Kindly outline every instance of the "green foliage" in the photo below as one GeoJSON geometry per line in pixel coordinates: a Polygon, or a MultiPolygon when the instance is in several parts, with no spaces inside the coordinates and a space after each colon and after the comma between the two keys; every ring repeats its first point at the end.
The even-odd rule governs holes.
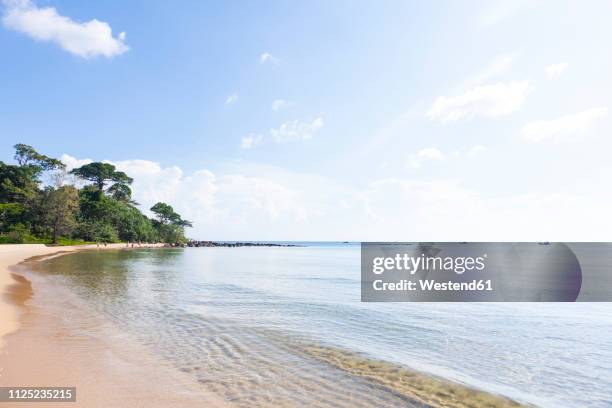
{"type": "Polygon", "coordinates": [[[104,191],[104,187],[108,183],[118,184],[127,186],[133,182],[133,179],[129,177],[123,172],[117,171],[114,165],[108,163],[94,162],[72,170],[70,173],[84,180],[93,182],[99,191],[104,191]]]}
{"type": "Polygon", "coordinates": [[[97,242],[90,241],[86,241],[82,239],[74,239],[60,238],[57,243],[56,245],[61,246],[68,246],[85,245],[89,245],[94,244],[97,242]]]}
{"type": "Polygon", "coordinates": [[[174,210],[171,206],[163,202],[159,202],[149,209],[158,217],[159,222],[163,224],[167,224],[172,218],[175,214],[174,210]]]}
{"type": "Polygon", "coordinates": [[[60,161],[41,154],[28,145],[17,144],[14,158],[19,165],[10,165],[0,161],[0,243],[51,243],[60,245],[71,243],[132,241],[180,243],[185,241],[184,228],[192,226],[191,222],[182,219],[169,204],[158,203],[151,210],[157,215],[158,220],[151,220],[140,212],[131,199],[132,190],[129,186],[134,180],[111,164],[96,162],[74,169],[70,173],[92,183],[80,189],[57,182],[58,187],[40,187],[40,177],[45,171],[64,170],[64,165],[60,161]]]}
{"type": "Polygon", "coordinates": [[[40,168],[35,166],[18,166],[6,164],[0,160],[0,202],[5,203],[24,203],[35,196],[38,190],[38,177],[40,173],[40,168]]]}
{"type": "Polygon", "coordinates": [[[16,152],[15,153],[14,158],[21,167],[34,166],[38,167],[42,170],[49,171],[47,170],[62,169],[66,166],[59,160],[48,157],[37,152],[35,149],[28,145],[22,144],[16,144],[14,147],[16,152]]]}
{"type": "Polygon", "coordinates": [[[73,186],[62,186],[56,189],[49,188],[45,189],[42,196],[43,221],[45,226],[52,230],[53,244],[57,244],[61,235],[69,234],[76,228],[76,214],[79,209],[79,195],[77,189],[73,186]]]}
{"type": "Polygon", "coordinates": [[[185,241],[184,230],[185,227],[192,227],[192,222],[185,220],[183,220],[179,214],[175,212],[171,206],[162,202],[157,202],[150,210],[159,218],[153,222],[159,233],[160,238],[163,242],[170,243],[181,243],[185,241]]]}
{"type": "Polygon", "coordinates": [[[135,242],[133,241],[147,242],[158,241],[158,233],[153,226],[152,222],[136,208],[129,204],[118,201],[119,204],[117,208],[117,216],[115,219],[119,236],[122,241],[135,242]]]}
{"type": "Polygon", "coordinates": [[[38,178],[40,174],[40,168],[32,165],[22,166],[10,165],[0,161],[0,206],[0,232],[7,232],[12,225],[22,224],[26,227],[31,227],[36,214],[34,214],[36,203],[40,193],[38,178]]]}
{"type": "Polygon", "coordinates": [[[131,195],[132,193],[130,187],[126,184],[116,183],[107,189],[108,192],[115,200],[127,203],[131,201],[131,195]]]}
{"type": "Polygon", "coordinates": [[[17,224],[24,210],[23,205],[19,203],[0,203],[0,233],[8,231],[11,226],[17,224]]]}
{"type": "Polygon", "coordinates": [[[0,244],[41,244],[63,246],[86,245],[94,244],[97,242],[90,241],[86,241],[79,239],[60,238],[56,244],[53,244],[52,239],[40,238],[31,235],[23,236],[15,238],[15,234],[0,234],[0,244]]]}
{"type": "Polygon", "coordinates": [[[103,222],[86,220],[80,223],[77,230],[77,235],[84,240],[96,242],[104,242],[108,243],[119,242],[119,237],[115,228],[111,225],[103,222]]]}
{"type": "Polygon", "coordinates": [[[18,223],[11,226],[8,231],[0,236],[0,242],[5,243],[13,243],[17,244],[32,243],[41,243],[41,240],[31,234],[29,228],[24,225],[20,223],[18,223]]]}

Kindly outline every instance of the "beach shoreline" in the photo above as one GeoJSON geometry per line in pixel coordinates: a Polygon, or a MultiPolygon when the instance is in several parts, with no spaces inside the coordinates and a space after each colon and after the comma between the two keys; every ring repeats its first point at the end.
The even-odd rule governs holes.
{"type": "MultiPolygon", "coordinates": [[[[133,247],[125,243],[102,245],[92,244],[76,246],[47,246],[43,244],[6,244],[0,245],[0,351],[2,348],[5,336],[15,331],[19,328],[19,309],[10,299],[11,291],[15,289],[21,283],[14,273],[12,269],[21,263],[31,258],[43,256],[49,256],[61,253],[70,253],[82,250],[88,250],[129,249],[133,247]]],[[[146,248],[163,247],[165,244],[135,244],[134,248],[146,248]]]]}
{"type": "MultiPolygon", "coordinates": [[[[66,403],[56,402],[46,403],[51,406],[90,407],[162,407],[171,406],[192,407],[201,406],[222,407],[228,405],[212,394],[205,392],[199,384],[187,375],[177,370],[139,344],[93,310],[76,303],[66,289],[54,286],[43,277],[33,279],[27,264],[85,250],[116,250],[133,249],[125,244],[91,245],[75,247],[46,247],[42,245],[23,245],[0,246],[2,283],[3,343],[0,353],[0,386],[26,386],[30,387],[73,386],[77,388],[77,401],[66,403]]],[[[134,245],[134,249],[163,247],[163,243],[151,245],[134,245]]],[[[37,407],[38,403],[19,403],[23,407],[37,407]]],[[[0,402],[0,407],[10,404],[0,402]]]]}
{"type": "MultiPolygon", "coordinates": [[[[106,319],[82,302],[72,302],[70,292],[62,285],[54,284],[31,268],[33,263],[83,250],[119,250],[131,248],[124,243],[98,247],[94,245],[76,247],[46,247],[42,245],[22,245],[0,246],[0,269],[4,278],[3,287],[2,311],[12,313],[12,325],[3,325],[3,345],[0,351],[0,386],[77,386],[77,404],[71,403],[65,406],[105,407],[110,406],[124,407],[141,406],[154,407],[173,406],[190,407],[201,406],[204,400],[209,407],[228,406],[221,394],[207,390],[195,379],[136,342],[106,319]]],[[[316,360],[345,376],[352,376],[373,386],[389,389],[391,393],[404,396],[412,405],[430,404],[434,406],[462,406],[463,402],[471,401],[476,406],[514,407],[522,405],[504,397],[479,391],[439,378],[368,359],[364,360],[349,353],[318,347],[307,347],[303,358],[316,360]],[[401,384],[395,382],[398,373],[406,379],[401,384]],[[362,369],[371,366],[378,367],[375,371],[362,369]],[[387,371],[379,367],[390,367],[387,371]]],[[[31,404],[20,403],[24,408],[31,404]]],[[[51,406],[63,406],[51,402],[51,406]]],[[[0,402],[0,407],[8,405],[0,402]]]]}

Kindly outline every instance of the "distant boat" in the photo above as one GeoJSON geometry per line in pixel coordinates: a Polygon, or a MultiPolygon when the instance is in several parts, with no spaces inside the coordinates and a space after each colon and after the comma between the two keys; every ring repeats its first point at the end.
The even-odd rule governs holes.
{"type": "Polygon", "coordinates": [[[538,242],[538,245],[550,245],[550,242],[538,242]]]}

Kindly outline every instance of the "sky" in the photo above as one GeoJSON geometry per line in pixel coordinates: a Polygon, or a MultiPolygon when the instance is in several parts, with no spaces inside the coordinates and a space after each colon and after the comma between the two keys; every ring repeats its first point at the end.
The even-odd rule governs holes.
{"type": "Polygon", "coordinates": [[[92,161],[109,161],[134,178],[134,197],[145,213],[156,201],[166,201],[196,225],[187,234],[196,239],[231,240],[468,241],[611,241],[612,163],[612,54],[610,50],[612,1],[338,1],[182,2],[154,1],[0,0],[0,159],[11,163],[14,143],[27,143],[48,156],[61,157],[70,168],[92,161]]]}

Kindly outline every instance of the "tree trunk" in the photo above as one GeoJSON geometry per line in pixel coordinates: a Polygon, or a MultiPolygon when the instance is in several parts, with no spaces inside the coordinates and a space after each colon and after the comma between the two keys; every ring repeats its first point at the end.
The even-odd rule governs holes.
{"type": "Polygon", "coordinates": [[[59,243],[58,240],[59,236],[58,235],[58,228],[57,224],[54,224],[53,229],[53,244],[57,244],[59,243]]]}

